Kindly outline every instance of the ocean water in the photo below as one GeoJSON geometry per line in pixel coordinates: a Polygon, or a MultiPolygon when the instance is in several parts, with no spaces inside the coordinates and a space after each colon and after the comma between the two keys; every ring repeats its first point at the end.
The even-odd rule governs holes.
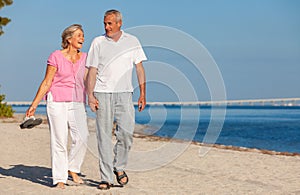
{"type": "MultiPolygon", "coordinates": [[[[157,136],[196,141],[207,143],[212,143],[252,148],[271,150],[282,152],[293,152],[300,153],[300,106],[230,106],[226,107],[192,106],[164,106],[157,105],[155,106],[147,106],[143,112],[136,111],[136,123],[148,126],[144,131],[144,133],[157,136]]],[[[12,106],[16,113],[24,113],[29,106],[12,106]]],[[[36,113],[39,114],[46,114],[46,110],[45,106],[39,106],[36,113]]],[[[87,109],[88,116],[95,117],[88,107],[87,109]]]]}

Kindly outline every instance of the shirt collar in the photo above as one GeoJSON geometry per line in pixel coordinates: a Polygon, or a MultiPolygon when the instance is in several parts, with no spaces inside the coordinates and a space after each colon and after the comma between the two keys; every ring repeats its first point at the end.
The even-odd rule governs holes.
{"type": "MultiPolygon", "coordinates": [[[[122,32],[121,36],[118,41],[119,41],[124,38],[128,36],[127,35],[123,30],[120,31],[122,32]]],[[[114,41],[112,39],[105,34],[104,33],[105,38],[109,41],[114,41]]]]}

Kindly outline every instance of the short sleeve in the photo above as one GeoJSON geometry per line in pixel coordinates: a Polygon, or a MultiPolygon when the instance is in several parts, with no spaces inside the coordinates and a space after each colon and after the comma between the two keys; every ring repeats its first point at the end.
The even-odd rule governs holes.
{"type": "Polygon", "coordinates": [[[146,61],[147,59],[147,58],[139,41],[136,39],[137,43],[137,44],[134,54],[135,52],[134,57],[134,63],[137,64],[143,61],[146,61]]]}
{"type": "Polygon", "coordinates": [[[97,38],[95,38],[92,43],[90,47],[89,52],[88,52],[85,66],[88,68],[91,67],[96,67],[97,69],[99,62],[99,58],[98,56],[100,52],[98,40],[97,42],[97,38]]]}
{"type": "Polygon", "coordinates": [[[48,56],[47,65],[49,65],[53,66],[57,68],[58,66],[57,51],[56,51],[52,53],[51,53],[49,57],[48,56]]]}

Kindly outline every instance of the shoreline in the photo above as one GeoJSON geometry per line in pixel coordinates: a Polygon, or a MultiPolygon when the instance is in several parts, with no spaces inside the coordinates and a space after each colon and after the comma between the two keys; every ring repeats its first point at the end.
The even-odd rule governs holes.
{"type": "MultiPolygon", "coordinates": [[[[151,135],[143,133],[143,130],[148,127],[140,124],[136,124],[133,136],[135,138],[141,138],[146,139],[150,141],[160,141],[184,143],[189,143],[195,145],[207,147],[211,147],[221,149],[222,149],[245,152],[252,152],[265,154],[272,155],[294,156],[300,156],[300,153],[294,152],[282,152],[271,150],[252,148],[243,147],[230,145],[216,144],[210,144],[194,141],[188,141],[177,139],[165,137],[155,136],[157,135],[151,135]]],[[[0,118],[0,123],[2,122],[7,123],[5,122],[15,123],[13,122],[21,123],[23,119],[24,114],[21,114],[17,113],[11,118],[0,118]]],[[[46,115],[42,114],[38,114],[37,113],[36,118],[42,118],[43,120],[43,124],[48,124],[46,115]]],[[[89,129],[91,132],[94,127],[91,123],[93,123],[95,119],[88,117],[88,123],[89,129]]]]}

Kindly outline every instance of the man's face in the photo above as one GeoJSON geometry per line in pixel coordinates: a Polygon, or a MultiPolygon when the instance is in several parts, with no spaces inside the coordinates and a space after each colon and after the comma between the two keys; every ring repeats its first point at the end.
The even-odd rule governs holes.
{"type": "Polygon", "coordinates": [[[109,14],[111,15],[107,15],[104,19],[104,25],[106,33],[107,36],[109,37],[113,37],[113,35],[120,31],[121,25],[122,25],[122,21],[118,21],[117,23],[116,16],[113,14],[109,14]]]}

